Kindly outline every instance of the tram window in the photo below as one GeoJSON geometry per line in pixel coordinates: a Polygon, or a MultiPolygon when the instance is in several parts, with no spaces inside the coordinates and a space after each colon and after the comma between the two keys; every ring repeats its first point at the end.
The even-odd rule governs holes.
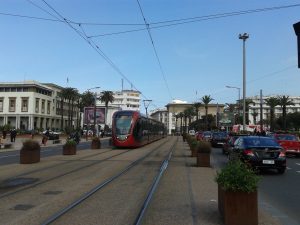
{"type": "Polygon", "coordinates": [[[120,115],[120,116],[116,118],[116,134],[119,135],[124,135],[129,134],[131,125],[131,116],[124,115],[120,115]]]}

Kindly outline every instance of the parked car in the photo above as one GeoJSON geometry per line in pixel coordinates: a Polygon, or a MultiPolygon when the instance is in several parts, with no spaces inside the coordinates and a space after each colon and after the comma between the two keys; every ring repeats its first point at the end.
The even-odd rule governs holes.
{"type": "MultiPolygon", "coordinates": [[[[286,155],[284,149],[277,143],[275,139],[269,137],[257,136],[244,136],[240,137],[235,141],[233,151],[229,154],[234,154],[238,155],[240,159],[248,164],[255,169],[277,169],[279,173],[284,173],[286,169],[286,155]]],[[[229,158],[234,158],[233,156],[229,158]]]]}
{"type": "Polygon", "coordinates": [[[189,135],[194,136],[195,136],[195,130],[189,130],[188,134],[189,132],[189,135]]]}
{"type": "Polygon", "coordinates": [[[223,154],[227,154],[228,155],[232,150],[234,146],[235,141],[241,136],[247,136],[243,134],[236,134],[229,136],[229,137],[225,143],[223,144],[222,151],[223,154]]]}
{"type": "Polygon", "coordinates": [[[204,139],[204,133],[202,131],[198,131],[196,134],[196,139],[199,141],[204,139]]]}
{"type": "Polygon", "coordinates": [[[277,142],[283,147],[286,152],[286,154],[297,155],[295,156],[300,156],[300,143],[299,139],[295,135],[289,134],[274,134],[274,137],[277,142]]]}
{"type": "Polygon", "coordinates": [[[51,130],[46,130],[42,132],[42,134],[47,136],[49,140],[58,140],[59,138],[59,134],[60,134],[59,132],[55,132],[51,130]]]}
{"type": "Polygon", "coordinates": [[[207,131],[203,132],[203,140],[208,141],[210,141],[212,136],[212,133],[210,131],[207,131]]]}
{"type": "Polygon", "coordinates": [[[211,138],[210,142],[211,142],[212,147],[222,147],[226,142],[228,138],[228,134],[225,132],[213,132],[211,138]]]}

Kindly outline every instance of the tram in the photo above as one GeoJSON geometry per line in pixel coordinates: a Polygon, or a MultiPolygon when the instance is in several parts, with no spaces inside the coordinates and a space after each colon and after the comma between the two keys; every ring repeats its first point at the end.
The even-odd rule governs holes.
{"type": "Polygon", "coordinates": [[[123,111],[118,111],[113,114],[112,127],[112,142],[113,146],[123,148],[136,148],[148,144],[152,142],[160,139],[166,136],[166,129],[163,123],[152,119],[148,118],[137,111],[125,110],[121,110],[123,111]]]}

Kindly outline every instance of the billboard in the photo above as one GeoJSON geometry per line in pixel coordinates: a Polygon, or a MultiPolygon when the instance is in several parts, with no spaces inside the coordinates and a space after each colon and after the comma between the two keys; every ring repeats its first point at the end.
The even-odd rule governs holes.
{"type": "MultiPolygon", "coordinates": [[[[94,122],[94,107],[85,107],[84,110],[84,123],[87,124],[93,124],[94,122]]],[[[105,122],[105,108],[101,107],[96,107],[96,124],[104,124],[105,122]]]]}
{"type": "Polygon", "coordinates": [[[219,124],[222,126],[232,126],[234,123],[234,114],[230,112],[223,112],[225,113],[220,113],[219,116],[219,124]]]}

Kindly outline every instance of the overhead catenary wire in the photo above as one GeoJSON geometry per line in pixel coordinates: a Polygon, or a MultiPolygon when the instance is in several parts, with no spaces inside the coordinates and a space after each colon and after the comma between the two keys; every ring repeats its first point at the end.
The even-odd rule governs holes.
{"type": "Polygon", "coordinates": [[[149,26],[145,17],[141,6],[139,0],[137,0],[138,5],[142,16],[146,27],[147,29],[148,34],[154,51],[157,61],[159,65],[160,70],[165,84],[169,95],[171,99],[173,99],[166,77],[159,57],[154,43],[149,26]]]}
{"type": "MultiPolygon", "coordinates": [[[[299,7],[300,5],[300,4],[292,4],[294,5],[275,6],[277,7],[262,8],[249,10],[237,11],[232,12],[215,14],[209,15],[199,16],[187,18],[170,20],[162,21],[151,23],[148,24],[150,29],[156,29],[170,27],[175,26],[192,23],[200,22],[209,20],[213,20],[223,18],[237,16],[248,14],[264,12],[277,10],[290,8],[299,7]],[[164,25],[159,25],[157,24],[164,24],[164,25]],[[168,24],[164,23],[170,23],[168,24]],[[159,26],[153,26],[157,25],[159,26]]],[[[143,31],[148,29],[146,28],[137,28],[139,29],[134,29],[115,32],[92,35],[88,37],[91,38],[102,37],[106,36],[117,35],[129,33],[143,31]]]]}
{"type": "Polygon", "coordinates": [[[44,0],[42,0],[49,8],[55,12],[58,16],[64,20],[67,25],[71,28],[82,38],[106,61],[109,63],[112,68],[116,71],[137,91],[139,91],[144,98],[148,99],[143,93],[136,88],[133,84],[122,72],[113,62],[100,48],[99,46],[95,44],[95,42],[90,40],[86,38],[86,35],[83,29],[82,32],[81,32],[70,24],[70,22],[64,17],[48,3],[44,0]]]}

